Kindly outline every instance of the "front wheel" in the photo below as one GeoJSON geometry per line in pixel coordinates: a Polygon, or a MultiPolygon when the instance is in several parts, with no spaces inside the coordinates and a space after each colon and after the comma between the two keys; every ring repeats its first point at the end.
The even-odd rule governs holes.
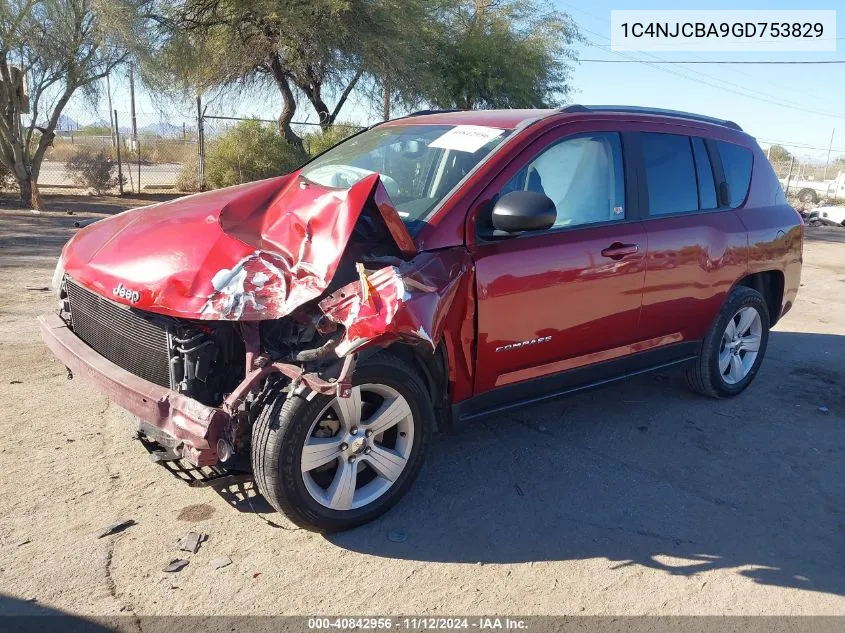
{"type": "Polygon", "coordinates": [[[768,342],[770,319],[766,302],[761,294],[749,287],[737,286],[731,293],[704,340],[698,357],[687,373],[687,381],[691,389],[705,395],[717,398],[731,397],[739,394],[752,382],[762,362],[768,342]]]}
{"type": "Polygon", "coordinates": [[[380,354],[358,365],[353,378],[353,388],[350,398],[336,398],[315,394],[281,396],[267,405],[255,423],[253,431],[252,460],[256,484],[269,503],[300,527],[319,532],[341,531],[371,521],[391,508],[409,488],[421,468],[433,418],[430,401],[420,379],[407,365],[387,354],[380,354]]]}

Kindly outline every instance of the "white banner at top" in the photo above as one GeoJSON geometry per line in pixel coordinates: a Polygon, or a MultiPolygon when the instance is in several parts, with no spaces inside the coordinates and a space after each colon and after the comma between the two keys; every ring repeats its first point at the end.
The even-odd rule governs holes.
{"type": "Polygon", "coordinates": [[[633,51],[670,52],[677,51],[708,52],[767,52],[790,51],[806,52],[821,51],[836,52],[836,10],[611,10],[611,51],[633,51]]]}

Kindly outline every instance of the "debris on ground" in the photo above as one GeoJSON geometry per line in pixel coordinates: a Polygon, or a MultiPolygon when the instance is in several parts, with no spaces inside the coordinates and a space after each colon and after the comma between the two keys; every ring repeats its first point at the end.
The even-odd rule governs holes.
{"type": "Polygon", "coordinates": [[[17,547],[20,547],[28,544],[32,542],[30,538],[24,538],[24,539],[20,541],[17,543],[17,547]]]}
{"type": "Polygon", "coordinates": [[[97,538],[102,538],[110,535],[119,533],[132,526],[137,523],[132,519],[128,519],[111,525],[98,533],[97,538]]]}
{"type": "Polygon", "coordinates": [[[254,579],[258,578],[261,574],[262,573],[258,571],[254,571],[252,574],[252,578],[254,579]]]}
{"type": "Polygon", "coordinates": [[[165,572],[178,572],[188,565],[188,561],[184,559],[174,559],[162,570],[165,572]]]}
{"type": "Polygon", "coordinates": [[[178,541],[177,546],[179,550],[186,551],[196,554],[200,547],[201,543],[208,539],[207,535],[194,532],[189,532],[178,541]]]}
{"type": "Polygon", "coordinates": [[[407,535],[405,531],[401,530],[393,530],[388,533],[387,538],[392,542],[400,543],[407,541],[407,535]]]}
{"type": "Polygon", "coordinates": [[[11,384],[22,384],[22,381],[18,380],[12,380],[8,383],[11,384]]]}
{"type": "Polygon", "coordinates": [[[219,569],[229,565],[233,562],[229,556],[222,556],[216,557],[209,562],[210,566],[214,569],[219,569]]]}

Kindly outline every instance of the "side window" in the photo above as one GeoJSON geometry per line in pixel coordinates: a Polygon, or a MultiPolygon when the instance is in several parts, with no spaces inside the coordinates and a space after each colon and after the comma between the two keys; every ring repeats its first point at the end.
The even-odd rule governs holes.
{"type": "Polygon", "coordinates": [[[571,137],[549,147],[513,177],[502,189],[500,195],[519,190],[527,190],[543,193],[554,202],[557,210],[557,219],[552,228],[573,226],[624,219],[624,173],[620,138],[618,133],[597,133],[571,137]]]}
{"type": "Polygon", "coordinates": [[[642,145],[646,172],[649,207],[649,214],[653,216],[698,210],[698,185],[690,138],[686,136],[660,133],[641,133],[642,145]]]}
{"type": "Polygon", "coordinates": [[[699,205],[700,209],[705,210],[716,209],[718,206],[714,175],[713,174],[711,162],[703,139],[698,137],[692,137],[692,143],[698,181],[699,205]]]}
{"type": "Polygon", "coordinates": [[[750,150],[735,144],[721,141],[716,141],[724,172],[730,195],[729,206],[735,208],[741,205],[747,196],[751,177],[752,163],[752,154],[750,150]]]}

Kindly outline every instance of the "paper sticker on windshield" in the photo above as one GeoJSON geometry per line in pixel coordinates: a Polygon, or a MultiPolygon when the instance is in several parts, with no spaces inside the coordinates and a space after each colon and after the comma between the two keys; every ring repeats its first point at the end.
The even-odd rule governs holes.
{"type": "Polygon", "coordinates": [[[490,141],[502,135],[504,130],[485,126],[465,125],[458,125],[442,135],[430,144],[429,147],[446,149],[464,152],[473,153],[477,151],[490,141]]]}

